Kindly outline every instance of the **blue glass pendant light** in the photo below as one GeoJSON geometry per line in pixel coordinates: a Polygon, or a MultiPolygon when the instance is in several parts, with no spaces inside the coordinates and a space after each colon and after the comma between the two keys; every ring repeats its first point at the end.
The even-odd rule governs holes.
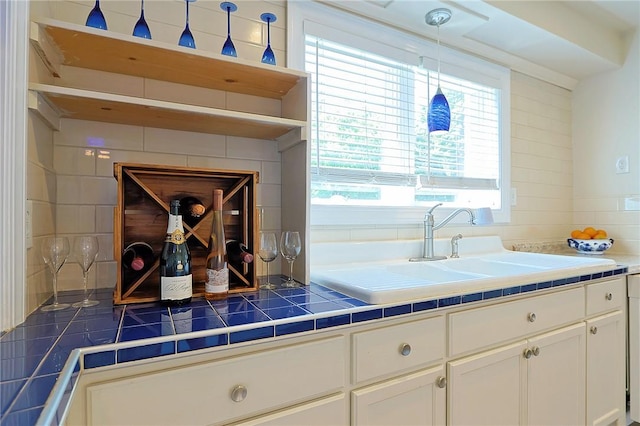
{"type": "Polygon", "coordinates": [[[449,131],[450,127],[450,108],[448,102],[441,89],[440,84],[440,41],[439,30],[441,25],[449,21],[452,15],[451,10],[444,8],[439,8],[428,12],[424,19],[426,23],[433,26],[437,26],[438,32],[437,42],[438,50],[438,84],[436,93],[429,103],[428,114],[427,119],[429,132],[444,131],[449,131]]]}

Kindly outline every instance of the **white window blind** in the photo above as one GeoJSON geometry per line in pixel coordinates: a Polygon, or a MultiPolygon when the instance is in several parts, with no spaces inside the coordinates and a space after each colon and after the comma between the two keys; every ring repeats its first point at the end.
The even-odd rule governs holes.
{"type": "Polygon", "coordinates": [[[305,34],[305,68],[312,76],[311,195],[313,205],[415,206],[432,205],[435,200],[451,206],[489,206],[499,209],[501,205],[500,182],[500,88],[444,74],[440,76],[442,89],[451,107],[451,131],[438,134],[428,134],[426,120],[428,103],[437,88],[437,72],[418,66],[418,62],[410,64],[359,48],[313,35],[305,34]]]}

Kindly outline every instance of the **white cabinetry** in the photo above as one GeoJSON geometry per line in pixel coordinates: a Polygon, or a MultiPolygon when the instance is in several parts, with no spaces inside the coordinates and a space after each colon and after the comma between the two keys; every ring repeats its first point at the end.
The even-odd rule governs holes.
{"type": "Polygon", "coordinates": [[[584,418],[585,347],[584,336],[584,324],[581,323],[451,362],[448,366],[449,385],[448,400],[449,425],[507,425],[524,424],[551,425],[584,424],[584,418]]]}
{"type": "Polygon", "coordinates": [[[444,425],[446,405],[446,382],[443,363],[445,352],[445,328],[444,317],[440,316],[356,333],[352,334],[352,377],[355,384],[370,382],[374,379],[394,378],[352,390],[351,395],[351,423],[355,425],[444,425]],[[432,368],[415,371],[428,366],[432,368]]]}
{"type": "Polygon", "coordinates": [[[587,322],[587,419],[586,424],[595,426],[615,424],[623,425],[625,421],[625,319],[624,313],[626,296],[624,279],[618,279],[592,285],[587,287],[587,314],[592,316],[587,322]]]}
{"type": "Polygon", "coordinates": [[[422,371],[359,389],[352,392],[352,406],[351,425],[445,425],[446,397],[446,381],[443,366],[422,371]]]}

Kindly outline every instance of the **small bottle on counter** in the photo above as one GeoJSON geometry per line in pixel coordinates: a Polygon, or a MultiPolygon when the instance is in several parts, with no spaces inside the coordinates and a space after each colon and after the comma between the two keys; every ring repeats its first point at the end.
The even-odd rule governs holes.
{"type": "Polygon", "coordinates": [[[179,306],[191,301],[193,291],[192,286],[191,257],[189,249],[185,239],[184,230],[180,213],[180,200],[171,200],[170,209],[166,236],[160,260],[160,300],[163,305],[179,306]]]}
{"type": "Polygon", "coordinates": [[[229,282],[229,272],[226,257],[226,249],[223,218],[223,191],[219,189],[213,190],[213,214],[212,225],[208,248],[206,277],[205,288],[205,298],[208,300],[218,300],[226,298],[228,294],[229,282]]]}

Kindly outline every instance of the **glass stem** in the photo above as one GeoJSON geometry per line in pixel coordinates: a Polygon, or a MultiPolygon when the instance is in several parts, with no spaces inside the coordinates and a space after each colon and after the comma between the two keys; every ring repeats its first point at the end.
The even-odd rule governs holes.
{"type": "Polygon", "coordinates": [[[270,281],[270,277],[269,268],[270,263],[268,262],[266,262],[267,274],[267,283],[271,282],[270,281]]]}
{"type": "Polygon", "coordinates": [[[84,294],[84,301],[88,301],[89,300],[88,293],[88,270],[87,272],[83,271],[83,276],[84,294]]]}
{"type": "Polygon", "coordinates": [[[58,301],[57,282],[57,272],[53,274],[53,305],[58,305],[58,301]]]}
{"type": "Polygon", "coordinates": [[[290,271],[289,276],[289,281],[293,281],[293,260],[289,260],[290,271]]]}

